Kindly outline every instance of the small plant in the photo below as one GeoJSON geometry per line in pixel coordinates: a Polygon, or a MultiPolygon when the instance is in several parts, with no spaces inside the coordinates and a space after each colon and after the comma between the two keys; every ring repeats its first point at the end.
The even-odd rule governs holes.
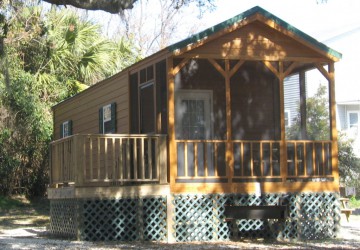
{"type": "Polygon", "coordinates": [[[360,208],[360,197],[356,198],[356,197],[354,194],[350,199],[349,201],[350,203],[351,208],[360,208]]]}

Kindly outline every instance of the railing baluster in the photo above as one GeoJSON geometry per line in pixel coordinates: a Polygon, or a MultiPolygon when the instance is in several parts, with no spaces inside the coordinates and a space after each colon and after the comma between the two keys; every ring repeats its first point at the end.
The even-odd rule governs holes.
{"type": "Polygon", "coordinates": [[[218,171],[218,144],[216,143],[214,143],[214,174],[215,176],[219,176],[218,171]]]}
{"type": "Polygon", "coordinates": [[[140,141],[141,145],[140,146],[140,171],[139,176],[140,178],[138,179],[145,179],[145,154],[144,145],[145,143],[144,138],[141,138],[140,141]]]}
{"type": "Polygon", "coordinates": [[[250,142],[250,175],[253,176],[254,176],[254,165],[253,150],[253,144],[254,143],[250,142]]]}
{"type": "Polygon", "coordinates": [[[92,146],[93,142],[92,137],[89,136],[89,148],[90,164],[90,180],[94,179],[93,178],[93,144],[92,146]]]}
{"type": "Polygon", "coordinates": [[[101,137],[99,137],[97,141],[97,179],[100,179],[100,172],[101,160],[100,162],[101,156],[101,137]]]}
{"type": "Polygon", "coordinates": [[[126,141],[126,153],[125,151],[126,155],[126,179],[129,180],[130,180],[131,175],[130,170],[130,163],[131,159],[130,152],[130,139],[129,137],[126,141]]]}
{"type": "Polygon", "coordinates": [[[104,138],[104,168],[105,174],[104,179],[106,180],[110,179],[108,177],[108,139],[106,138],[104,138]]]}
{"type": "Polygon", "coordinates": [[[193,151],[194,159],[194,176],[196,176],[197,178],[198,174],[198,150],[197,143],[194,143],[193,147],[194,153],[193,151]]]}
{"type": "Polygon", "coordinates": [[[111,138],[112,148],[112,172],[110,178],[110,179],[114,181],[115,180],[116,180],[115,174],[116,168],[115,170],[116,160],[115,155],[116,143],[115,138],[111,138]]]}
{"type": "Polygon", "coordinates": [[[125,179],[124,178],[124,172],[123,174],[124,169],[123,164],[124,166],[123,157],[123,142],[122,138],[119,138],[119,157],[118,168],[119,174],[116,176],[121,180],[125,179]]]}
{"type": "MultiPolygon", "coordinates": [[[[149,138],[147,141],[148,143],[147,150],[148,154],[147,152],[148,158],[148,164],[147,168],[148,168],[149,179],[152,180],[153,178],[153,172],[152,155],[153,150],[152,147],[152,143],[154,139],[156,142],[156,139],[149,138]]],[[[157,155],[157,148],[156,146],[154,150],[156,150],[155,155],[157,155]]],[[[158,144],[158,139],[157,142],[158,144]]]]}

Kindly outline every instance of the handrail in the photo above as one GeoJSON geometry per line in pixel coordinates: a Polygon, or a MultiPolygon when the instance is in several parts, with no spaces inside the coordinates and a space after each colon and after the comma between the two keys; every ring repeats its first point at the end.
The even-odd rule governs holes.
{"type": "Polygon", "coordinates": [[[74,182],[77,187],[94,183],[102,183],[106,185],[121,185],[125,183],[167,183],[167,150],[166,135],[150,134],[151,135],[115,134],[108,135],[100,134],[77,134],[54,141],[50,143],[51,153],[51,184],[74,182]]]}
{"type": "Polygon", "coordinates": [[[331,159],[331,148],[332,142],[329,140],[318,141],[306,140],[289,140],[285,141],[286,149],[287,165],[282,165],[280,157],[281,152],[280,147],[282,141],[278,140],[221,140],[217,139],[211,140],[192,140],[176,139],[177,149],[177,179],[190,179],[217,178],[221,177],[226,178],[269,178],[278,181],[288,177],[298,177],[331,176],[332,172],[331,159]],[[227,171],[225,159],[226,155],[225,150],[231,148],[233,161],[230,167],[232,174],[227,171]],[[286,176],[282,175],[282,169],[285,169],[286,176]],[[304,163],[300,163],[302,158],[304,163]]]}

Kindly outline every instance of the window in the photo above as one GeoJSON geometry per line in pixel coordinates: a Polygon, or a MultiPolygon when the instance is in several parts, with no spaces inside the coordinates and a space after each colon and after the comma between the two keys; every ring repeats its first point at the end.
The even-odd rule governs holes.
{"type": "Polygon", "coordinates": [[[284,115],[285,123],[285,127],[290,127],[291,125],[291,119],[290,112],[289,110],[285,110],[284,115]]]}
{"type": "Polygon", "coordinates": [[[359,117],[359,112],[348,112],[348,127],[349,129],[353,128],[357,128],[358,127],[359,117]]]}
{"type": "Polygon", "coordinates": [[[116,103],[112,103],[104,106],[99,109],[99,133],[106,134],[111,133],[115,133],[116,131],[116,103]]]}
{"type": "Polygon", "coordinates": [[[72,122],[73,121],[69,120],[64,122],[60,125],[60,138],[68,137],[68,136],[72,135],[72,122]]]}

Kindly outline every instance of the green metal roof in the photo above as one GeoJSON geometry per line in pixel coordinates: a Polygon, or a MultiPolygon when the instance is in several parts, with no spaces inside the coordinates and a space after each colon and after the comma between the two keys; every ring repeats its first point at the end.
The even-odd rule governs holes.
{"type": "Polygon", "coordinates": [[[267,11],[262,8],[258,6],[256,6],[236,16],[216,25],[194,35],[188,38],[174,44],[167,48],[172,52],[176,50],[181,49],[185,47],[190,44],[198,42],[203,39],[213,34],[229,27],[256,14],[260,14],[265,17],[273,21],[277,24],[281,26],[291,32],[310,43],[314,46],[320,49],[330,55],[339,59],[342,59],[342,54],[334,50],[310,36],[286,22],[267,11]]]}

